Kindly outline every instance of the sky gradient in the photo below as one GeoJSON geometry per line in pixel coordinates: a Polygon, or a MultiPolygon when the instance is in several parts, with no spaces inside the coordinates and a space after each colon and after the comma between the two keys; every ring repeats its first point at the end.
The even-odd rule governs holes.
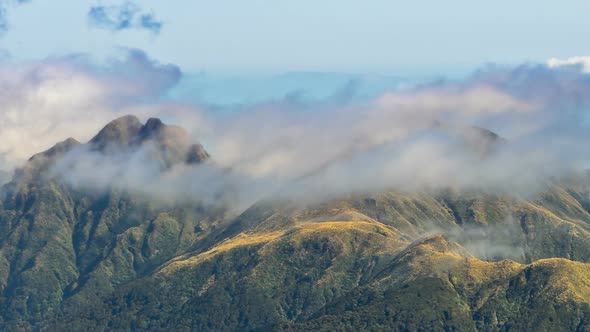
{"type": "Polygon", "coordinates": [[[98,57],[111,55],[117,48],[126,47],[142,49],[159,61],[179,65],[185,72],[252,73],[276,73],[294,71],[327,71],[397,75],[464,72],[489,62],[508,64],[528,62],[543,62],[552,57],[562,58],[590,54],[590,45],[583,42],[590,30],[590,20],[583,13],[590,13],[590,1],[496,1],[487,3],[459,0],[439,2],[375,0],[371,1],[330,0],[320,1],[203,1],[185,0],[157,1],[92,1],[38,0],[22,1],[0,0],[3,5],[6,30],[0,38],[2,53],[14,59],[36,59],[73,53],[88,53],[98,57]],[[117,8],[127,8],[126,16],[118,16],[117,8]]]}

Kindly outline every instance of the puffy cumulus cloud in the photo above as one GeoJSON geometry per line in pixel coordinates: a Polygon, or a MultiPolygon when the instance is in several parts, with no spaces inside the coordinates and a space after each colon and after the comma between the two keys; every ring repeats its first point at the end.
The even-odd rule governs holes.
{"type": "Polygon", "coordinates": [[[547,65],[552,68],[560,67],[565,66],[577,66],[581,67],[584,72],[590,72],[590,56],[577,56],[563,59],[557,58],[551,58],[547,61],[547,65]]]}
{"type": "Polygon", "coordinates": [[[86,140],[106,123],[123,112],[131,110],[136,113],[148,115],[155,110],[142,104],[147,100],[152,100],[176,83],[181,76],[180,69],[171,65],[163,65],[151,60],[140,50],[129,50],[120,58],[110,60],[101,65],[93,64],[91,60],[81,55],[58,58],[50,58],[37,62],[18,63],[6,62],[0,63],[0,169],[7,170],[21,163],[33,154],[48,148],[57,142],[69,137],[74,137],[79,140],[86,140]]]}
{"type": "Polygon", "coordinates": [[[141,29],[149,31],[154,34],[158,34],[163,26],[163,22],[157,19],[153,13],[144,11],[135,3],[129,1],[119,5],[99,5],[91,7],[88,13],[88,17],[89,23],[93,26],[114,31],[119,31],[131,29],[141,29]]]}

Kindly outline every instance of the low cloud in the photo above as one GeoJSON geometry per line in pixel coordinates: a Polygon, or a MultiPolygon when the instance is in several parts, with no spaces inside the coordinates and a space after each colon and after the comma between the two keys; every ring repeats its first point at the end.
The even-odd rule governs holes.
{"type": "Polygon", "coordinates": [[[22,163],[33,154],[49,148],[57,142],[70,136],[83,141],[88,139],[109,121],[125,112],[134,112],[141,116],[148,116],[153,111],[152,106],[144,104],[157,98],[180,79],[181,73],[177,66],[160,64],[148,58],[146,54],[138,50],[126,50],[120,58],[112,59],[101,65],[94,64],[88,57],[77,55],[61,58],[49,58],[39,62],[16,63],[8,62],[0,63],[0,154],[0,169],[9,170],[22,163]]]}
{"type": "MultiPolygon", "coordinates": [[[[238,214],[260,200],[293,200],[300,204],[315,203],[357,193],[373,193],[387,191],[418,193],[487,193],[528,198],[546,189],[549,183],[587,168],[590,163],[588,144],[590,133],[587,113],[590,106],[590,75],[579,66],[526,65],[514,67],[484,67],[462,80],[429,82],[409,88],[388,91],[373,99],[360,101],[339,96],[334,102],[303,101],[291,97],[246,106],[240,112],[224,113],[171,102],[160,97],[178,82],[182,72],[175,66],[159,64],[139,50],[129,50],[124,57],[96,65],[83,56],[49,59],[40,62],[0,66],[0,105],[5,111],[0,114],[0,165],[18,166],[29,156],[71,136],[84,143],[111,119],[131,112],[142,118],[157,116],[187,129],[195,141],[200,141],[212,158],[198,165],[177,164],[167,168],[156,158],[158,146],[149,143],[127,150],[104,153],[82,144],[68,152],[49,169],[47,175],[59,178],[76,189],[100,193],[114,188],[165,204],[194,203],[227,207],[229,215],[238,214]]],[[[423,233],[443,233],[479,258],[490,260],[507,258],[524,262],[534,257],[527,245],[520,222],[510,215],[514,208],[507,206],[504,220],[489,225],[445,227],[433,220],[423,233]]],[[[0,182],[7,175],[0,171],[0,182]]]]}
{"type": "Polygon", "coordinates": [[[174,84],[180,75],[177,67],[157,64],[140,51],[130,51],[126,60],[113,61],[103,66],[88,66],[75,57],[21,67],[20,72],[2,71],[4,91],[12,91],[0,96],[1,103],[9,106],[2,122],[7,124],[0,132],[0,152],[5,159],[18,160],[70,135],[83,142],[109,120],[123,113],[138,113],[140,117],[155,115],[187,128],[212,156],[211,161],[199,166],[178,165],[162,173],[158,165],[150,162],[148,146],[120,155],[106,155],[80,147],[69,154],[51,170],[73,185],[87,189],[102,190],[114,186],[165,200],[187,199],[245,207],[259,199],[268,197],[317,201],[355,192],[372,192],[385,190],[424,191],[451,188],[459,190],[479,190],[516,195],[530,195],[543,188],[547,181],[586,167],[590,161],[586,142],[590,137],[585,113],[590,105],[590,76],[578,67],[552,67],[542,64],[513,67],[485,67],[462,80],[432,82],[401,90],[393,90],[367,101],[355,102],[342,98],[333,103],[301,103],[288,98],[247,106],[241,112],[219,114],[214,111],[161,101],[157,96],[174,84]]]}
{"type": "Polygon", "coordinates": [[[506,209],[504,216],[495,221],[495,223],[479,224],[469,224],[446,226],[442,226],[434,222],[429,222],[425,228],[426,232],[423,234],[419,234],[417,238],[422,238],[429,235],[438,234],[444,234],[450,239],[458,243],[463,247],[471,254],[478,258],[483,260],[496,261],[504,259],[509,259],[523,263],[527,263],[534,254],[527,245],[526,236],[519,221],[515,219],[510,210],[506,209]]]}
{"type": "Polygon", "coordinates": [[[113,31],[120,31],[132,29],[146,30],[154,34],[159,34],[163,26],[163,22],[157,19],[153,13],[144,11],[136,4],[132,2],[126,2],[121,5],[99,5],[91,7],[88,13],[88,21],[92,26],[113,31]]]}
{"type": "Polygon", "coordinates": [[[548,66],[552,68],[567,66],[577,66],[581,67],[584,72],[590,72],[590,56],[577,56],[563,59],[557,58],[550,58],[547,62],[548,66]]]}
{"type": "Polygon", "coordinates": [[[331,197],[351,192],[369,192],[389,189],[412,191],[452,187],[467,190],[485,190],[495,192],[528,195],[542,189],[548,180],[567,174],[571,171],[587,167],[589,161],[586,141],[590,138],[584,118],[590,103],[590,76],[576,67],[553,68],[543,65],[526,65],[515,67],[486,67],[461,81],[442,81],[421,85],[411,89],[391,91],[365,103],[348,103],[309,105],[302,111],[293,106],[288,99],[252,107],[250,111],[221,118],[204,115],[206,128],[199,129],[209,143],[205,145],[216,162],[244,179],[276,197],[284,193],[287,197],[331,197]],[[496,137],[493,133],[477,128],[486,128],[500,135],[496,137]]]}

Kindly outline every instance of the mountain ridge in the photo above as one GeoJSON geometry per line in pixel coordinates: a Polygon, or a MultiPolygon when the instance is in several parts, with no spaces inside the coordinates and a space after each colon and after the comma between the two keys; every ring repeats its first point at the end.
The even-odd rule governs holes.
{"type": "MultiPolygon", "coordinates": [[[[553,182],[537,195],[529,198],[483,192],[449,190],[414,192],[387,191],[374,193],[353,193],[316,202],[262,199],[235,217],[222,205],[204,205],[195,200],[165,205],[116,187],[92,192],[73,187],[54,175],[25,180],[18,177],[3,187],[0,197],[0,329],[9,330],[346,330],[581,330],[590,329],[590,229],[590,176],[580,174],[553,182]]],[[[108,155],[151,149],[147,156],[161,163],[163,172],[180,162],[194,168],[208,161],[208,153],[182,130],[153,118],[142,124],[136,117],[124,116],[108,124],[86,144],[69,139],[29,159],[27,165],[47,170],[52,162],[78,149],[108,155]]]]}

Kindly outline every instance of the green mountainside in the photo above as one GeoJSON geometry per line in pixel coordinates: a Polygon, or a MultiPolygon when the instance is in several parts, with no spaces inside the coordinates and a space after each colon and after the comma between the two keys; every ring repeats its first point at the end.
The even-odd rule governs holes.
{"type": "Polygon", "coordinates": [[[158,161],[162,171],[181,163],[194,168],[210,158],[201,145],[193,144],[183,130],[152,118],[145,124],[130,116],[114,120],[86,145],[70,139],[30,159],[2,189],[0,200],[0,330],[94,331],[115,330],[243,331],[375,330],[426,331],[529,331],[590,330],[590,180],[584,173],[547,184],[547,190],[533,197],[523,198],[479,192],[446,191],[417,193],[390,191],[377,194],[356,194],[313,204],[290,201],[260,201],[235,217],[225,207],[193,203],[159,203],[120,189],[93,191],[73,186],[50,171],[64,155],[82,149],[108,155],[151,147],[150,157],[158,161]]]}

